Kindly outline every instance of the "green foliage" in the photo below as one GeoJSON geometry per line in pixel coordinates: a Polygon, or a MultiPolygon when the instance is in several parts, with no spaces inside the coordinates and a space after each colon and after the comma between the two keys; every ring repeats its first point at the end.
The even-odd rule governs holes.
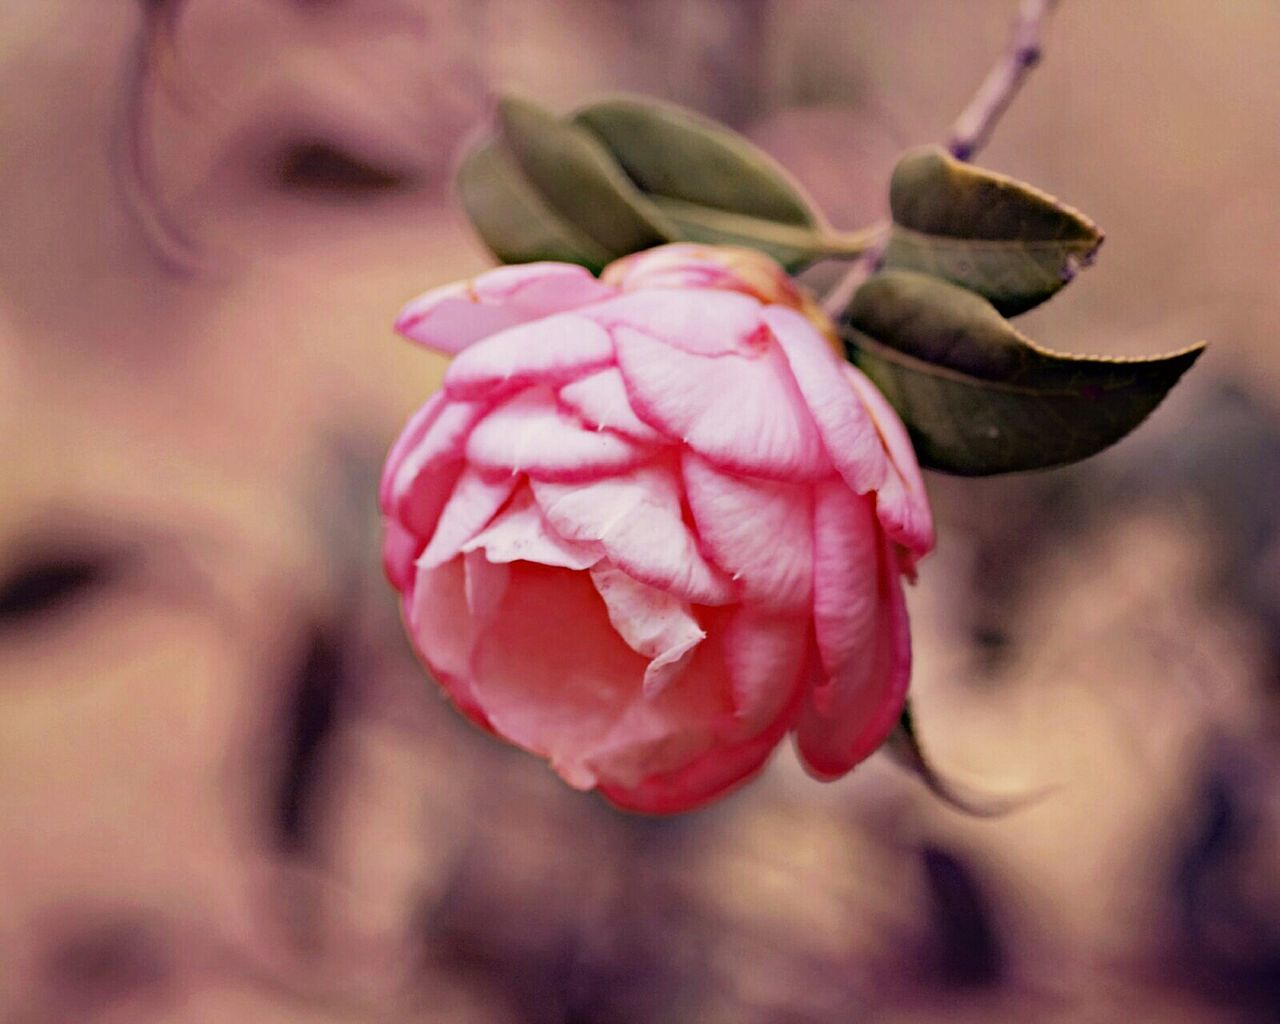
{"type": "Polygon", "coordinates": [[[1078,461],[1114,444],[1143,420],[1198,357],[1203,345],[1149,359],[1092,358],[1057,354],[1037,346],[1014,329],[988,301],[970,291],[923,274],[892,269],[873,276],[856,294],[840,325],[850,359],[874,381],[906,422],[922,466],[962,475],[982,475],[1044,468],[1078,461]]]}
{"type": "Polygon", "coordinates": [[[921,271],[970,289],[988,299],[1001,314],[1016,315],[1050,298],[1092,260],[1103,239],[1102,232],[1083,215],[1024,183],[957,161],[937,146],[911,151],[899,161],[891,180],[890,197],[893,225],[883,263],[884,267],[921,271]]]}
{"type": "Polygon", "coordinates": [[[461,200],[485,243],[505,263],[550,259],[579,263],[597,272],[614,258],[670,241],[741,245],[762,250],[792,271],[823,257],[855,255],[865,249],[866,237],[841,235],[830,229],[800,189],[774,161],[739,134],[680,107],[638,98],[617,98],[587,105],[569,119],[560,118],[523,99],[505,98],[499,105],[499,133],[464,160],[458,182],[461,200]]]}

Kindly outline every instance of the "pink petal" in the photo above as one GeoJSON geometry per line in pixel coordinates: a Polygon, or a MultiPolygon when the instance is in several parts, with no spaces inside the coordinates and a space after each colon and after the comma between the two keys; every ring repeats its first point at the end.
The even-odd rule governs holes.
{"type": "Polygon", "coordinates": [[[414,565],[425,544],[423,538],[409,531],[395,519],[387,518],[384,524],[383,557],[383,569],[390,583],[398,590],[403,591],[410,585],[416,571],[414,565]]]}
{"type": "Polygon", "coordinates": [[[771,343],[751,358],[727,354],[711,358],[693,355],[628,327],[614,329],[618,360],[632,406],[640,417],[670,437],[680,438],[692,449],[722,467],[738,473],[782,479],[816,479],[832,472],[817,432],[779,348],[771,343]]]}
{"type": "Polygon", "coordinates": [[[598,324],[575,313],[565,313],[526,323],[493,334],[460,353],[445,372],[444,389],[454,399],[491,397],[535,383],[558,384],[613,363],[613,345],[609,334],[598,324]]]}
{"type": "Polygon", "coordinates": [[[772,608],[807,612],[812,603],[813,528],[812,524],[812,486],[736,476],[720,470],[696,454],[685,453],[682,463],[686,494],[702,546],[714,563],[738,582],[745,601],[772,608]]]}
{"type": "Polygon", "coordinates": [[[438,393],[429,398],[411,417],[390,450],[384,464],[379,487],[379,504],[384,513],[389,513],[391,505],[392,483],[404,460],[413,449],[417,447],[425,433],[438,415],[445,401],[443,396],[438,393]]]}
{"type": "Polygon", "coordinates": [[[516,561],[526,561],[583,571],[596,564],[604,556],[600,545],[576,543],[562,538],[551,529],[527,485],[522,486],[510,504],[487,527],[461,547],[463,552],[482,551],[489,563],[508,563],[516,561]]]}
{"type": "Polygon", "coordinates": [[[571,382],[561,387],[558,394],[561,404],[571,410],[590,426],[612,430],[644,443],[663,443],[667,439],[637,417],[631,407],[620,371],[615,367],[609,367],[571,382]]]}
{"type": "Polygon", "coordinates": [[[738,744],[718,744],[680,768],[667,772],[654,772],[633,785],[603,781],[599,788],[605,797],[620,808],[650,814],[671,814],[693,810],[723,796],[747,782],[761,770],[789,727],[793,716],[783,713],[766,730],[753,738],[738,744]]]}
{"type": "Polygon", "coordinates": [[[485,475],[473,467],[467,467],[461,474],[439,518],[438,524],[418,562],[419,568],[434,568],[454,558],[469,541],[485,528],[506,502],[515,489],[519,478],[512,476],[494,477],[485,475]]]}
{"type": "Polygon", "coordinates": [[[735,590],[729,581],[702,558],[696,539],[682,518],[680,495],[675,474],[668,466],[649,464],[615,476],[580,485],[551,484],[533,480],[533,493],[555,531],[573,541],[600,542],[612,562],[634,578],[696,604],[716,605],[735,600],[735,590]]]}
{"type": "Polygon", "coordinates": [[[586,573],[515,562],[501,608],[475,647],[470,678],[479,702],[497,732],[523,747],[548,758],[571,785],[589,789],[597,780],[589,758],[633,702],[641,701],[640,691],[647,659],[631,650],[614,631],[605,608],[586,573]]]}
{"type": "Polygon", "coordinates": [[[457,477],[469,433],[489,408],[486,402],[455,402],[445,399],[439,405],[435,414],[425,426],[413,447],[408,447],[390,477],[384,509],[402,521],[407,527],[423,536],[429,536],[435,527],[436,519],[457,477]]]}
{"type": "Polygon", "coordinates": [[[909,570],[916,560],[932,550],[935,539],[933,520],[921,472],[905,426],[883,395],[868,378],[853,366],[845,365],[846,378],[866,405],[891,459],[890,471],[878,494],[877,509],[881,523],[892,538],[907,549],[909,570]]]}
{"type": "Polygon", "coordinates": [[[736,610],[725,626],[724,639],[724,654],[732,688],[735,716],[741,725],[743,738],[758,735],[796,703],[797,691],[806,674],[806,657],[810,641],[809,621],[807,617],[778,615],[756,608],[744,607],[736,610]]]}
{"type": "Polygon", "coordinates": [[[636,581],[620,569],[606,564],[591,570],[592,582],[605,604],[611,624],[631,649],[651,660],[645,669],[642,690],[645,697],[652,698],[662,692],[684,669],[693,650],[706,636],[687,603],[665,592],[636,581]]]}
{"type": "Polygon", "coordinates": [[[651,449],[613,433],[587,430],[572,417],[558,408],[552,392],[543,386],[536,386],[525,390],[498,407],[477,425],[467,441],[466,455],[473,464],[489,469],[528,473],[532,477],[550,480],[587,480],[634,466],[653,454],[651,449]]]}
{"type": "Polygon", "coordinates": [[[761,304],[757,299],[736,292],[647,287],[595,306],[584,314],[611,329],[627,327],[691,354],[706,356],[729,354],[756,354],[762,345],[761,304]]]}
{"type": "Polygon", "coordinates": [[[838,358],[818,331],[804,316],[787,307],[767,306],[762,315],[781,347],[818,430],[827,455],[851,488],[861,494],[879,488],[886,477],[887,465],[879,434],[862,403],[850,388],[843,372],[849,365],[838,358]]]}
{"type": "Polygon", "coordinates": [[[467,282],[453,284],[430,291],[407,305],[396,320],[396,329],[405,336],[445,354],[457,354],[475,341],[514,325],[597,302],[615,295],[617,290],[599,282],[585,269],[574,265],[551,263],[534,263],[497,268],[467,282]]]}
{"type": "Polygon", "coordinates": [[[841,484],[820,484],[815,505],[815,629],[825,680],[809,693],[797,727],[797,746],[810,773],[822,778],[838,778],[879,747],[897,722],[905,700],[910,670],[910,643],[905,604],[891,542],[878,528],[871,498],[854,496],[841,484]]]}
{"type": "Polygon", "coordinates": [[[477,624],[466,597],[465,569],[462,558],[456,558],[438,567],[418,570],[413,588],[405,596],[405,615],[414,647],[434,676],[461,710],[473,720],[487,729],[492,727],[476,702],[471,681],[471,663],[477,635],[477,624]]]}

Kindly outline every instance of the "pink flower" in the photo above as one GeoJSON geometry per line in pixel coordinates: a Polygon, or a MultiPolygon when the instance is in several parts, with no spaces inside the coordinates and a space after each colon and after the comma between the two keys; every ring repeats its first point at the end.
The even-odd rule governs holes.
{"type": "Polygon", "coordinates": [[[387,575],[401,593],[407,626],[419,654],[460,709],[492,732],[543,757],[575,788],[597,788],[621,807],[651,812],[682,812],[721,795],[753,775],[790,730],[807,770],[824,780],[841,776],[881,745],[903,709],[911,651],[900,577],[933,545],[933,527],[919,471],[903,425],[870,382],[836,355],[801,294],[776,265],[754,253],[674,245],[620,260],[598,280],[576,266],[553,264],[511,265],[427,294],[407,307],[396,326],[415,341],[456,356],[438,393],[413,417],[388,458],[381,489],[387,575]]]}

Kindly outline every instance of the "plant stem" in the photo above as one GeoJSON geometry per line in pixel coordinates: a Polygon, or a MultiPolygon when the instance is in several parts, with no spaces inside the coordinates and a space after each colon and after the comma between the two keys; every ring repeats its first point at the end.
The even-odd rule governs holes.
{"type": "MultiPolygon", "coordinates": [[[[947,148],[958,160],[969,161],[987,144],[998,122],[1020,90],[1030,72],[1040,61],[1043,51],[1043,39],[1048,20],[1060,0],[1021,0],[1009,44],[952,126],[947,148]]],[[[890,225],[886,223],[874,227],[876,238],[823,299],[822,306],[825,312],[834,319],[840,315],[864,281],[879,268],[889,236],[890,225]]]]}
{"type": "Polygon", "coordinates": [[[947,149],[958,159],[968,162],[987,144],[998,122],[1020,90],[1030,72],[1040,61],[1043,51],[1043,39],[1048,20],[1059,0],[1022,0],[1009,45],[997,63],[992,68],[969,103],[953,124],[947,149]]]}

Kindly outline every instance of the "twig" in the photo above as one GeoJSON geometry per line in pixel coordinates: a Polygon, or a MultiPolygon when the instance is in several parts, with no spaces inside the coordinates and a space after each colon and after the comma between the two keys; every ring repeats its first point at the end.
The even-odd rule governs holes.
{"type": "MultiPolygon", "coordinates": [[[[998,122],[1020,90],[1030,72],[1040,61],[1043,51],[1043,39],[1048,20],[1060,0],[1021,0],[1010,43],[952,126],[947,150],[958,159],[968,162],[987,144],[998,122]]],[[[834,319],[842,313],[862,283],[879,268],[889,236],[889,224],[878,226],[878,239],[869,246],[823,299],[823,310],[834,319]]]]}
{"type": "Polygon", "coordinates": [[[970,161],[987,143],[996,125],[1021,88],[1029,73],[1040,62],[1045,27],[1059,0],[1022,0],[1009,45],[999,61],[990,71],[969,103],[954,123],[948,144],[949,151],[959,160],[970,161]]]}

